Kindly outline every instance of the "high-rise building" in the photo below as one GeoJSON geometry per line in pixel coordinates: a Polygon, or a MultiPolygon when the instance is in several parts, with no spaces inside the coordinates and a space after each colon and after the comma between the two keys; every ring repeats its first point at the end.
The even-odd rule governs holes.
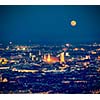
{"type": "Polygon", "coordinates": [[[61,63],[65,62],[64,53],[63,51],[60,55],[60,63],[61,63]]]}
{"type": "Polygon", "coordinates": [[[51,61],[50,54],[48,54],[47,59],[48,63],[49,62],[51,61]]]}

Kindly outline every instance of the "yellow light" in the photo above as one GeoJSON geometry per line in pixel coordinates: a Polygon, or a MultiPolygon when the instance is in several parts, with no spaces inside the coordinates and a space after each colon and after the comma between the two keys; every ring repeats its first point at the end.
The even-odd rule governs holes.
{"type": "Polygon", "coordinates": [[[5,58],[0,58],[0,63],[3,64],[7,64],[8,60],[5,58]]]}
{"type": "Polygon", "coordinates": [[[88,68],[88,65],[91,63],[89,62],[84,62],[83,65],[85,68],[88,68]]]}
{"type": "Polygon", "coordinates": [[[63,51],[60,55],[60,60],[61,64],[63,62],[65,62],[64,56],[64,52],[63,51]]]}
{"type": "Polygon", "coordinates": [[[47,61],[50,62],[51,61],[50,56],[50,54],[48,54],[47,61]]]}
{"type": "Polygon", "coordinates": [[[24,46],[22,49],[23,51],[27,49],[25,48],[24,46]]]}
{"type": "Polygon", "coordinates": [[[6,79],[8,78],[4,78],[2,82],[4,82],[4,83],[9,81],[6,79]]]}
{"type": "Polygon", "coordinates": [[[43,60],[45,62],[49,64],[55,63],[60,61],[59,60],[57,57],[54,57],[49,54],[47,55],[48,56],[44,55],[43,60]]]}
{"type": "Polygon", "coordinates": [[[83,51],[85,51],[85,49],[83,48],[80,49],[83,51]]]}
{"type": "Polygon", "coordinates": [[[46,60],[46,55],[45,56],[44,54],[43,59],[46,60]]]}
{"type": "Polygon", "coordinates": [[[24,70],[16,70],[19,72],[30,73],[28,72],[34,73],[39,71],[37,70],[28,70],[22,69],[24,70]]]}
{"type": "Polygon", "coordinates": [[[90,56],[88,55],[86,55],[85,59],[90,59],[90,56]]]}
{"type": "Polygon", "coordinates": [[[20,50],[19,46],[17,49],[18,50],[20,50]]]}
{"type": "Polygon", "coordinates": [[[10,60],[11,63],[16,62],[15,60],[10,60]]]}
{"type": "Polygon", "coordinates": [[[0,62],[1,64],[2,60],[0,57],[0,62]]]}
{"type": "Polygon", "coordinates": [[[15,68],[13,68],[12,71],[17,71],[17,69],[15,68]]]}
{"type": "Polygon", "coordinates": [[[84,56],[83,58],[82,56],[81,60],[85,60],[84,56]]]}
{"type": "Polygon", "coordinates": [[[96,52],[94,51],[90,52],[93,54],[96,54],[96,52]]]}
{"type": "Polygon", "coordinates": [[[74,48],[74,51],[78,51],[78,48],[74,48]]]}
{"type": "Polygon", "coordinates": [[[34,61],[36,56],[34,55],[32,55],[32,61],[34,61]]]}
{"type": "Polygon", "coordinates": [[[76,21],[74,20],[71,21],[71,26],[76,26],[76,21]]]}

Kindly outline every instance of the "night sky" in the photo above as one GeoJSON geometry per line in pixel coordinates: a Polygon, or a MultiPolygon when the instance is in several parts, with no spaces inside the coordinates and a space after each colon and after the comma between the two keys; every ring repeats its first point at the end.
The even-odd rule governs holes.
{"type": "Polygon", "coordinates": [[[90,42],[100,42],[100,6],[42,6],[2,6],[4,5],[0,6],[0,42],[2,42],[7,43],[5,42],[11,41],[17,43],[26,43],[29,41],[35,42],[38,43],[60,43],[71,42],[75,43],[90,42]],[[74,28],[70,24],[70,23],[72,20],[76,20],[77,24],[74,28]]]}

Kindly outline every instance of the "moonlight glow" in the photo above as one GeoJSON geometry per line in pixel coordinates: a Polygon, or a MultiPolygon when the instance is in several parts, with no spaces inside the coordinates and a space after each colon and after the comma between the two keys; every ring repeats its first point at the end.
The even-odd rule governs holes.
{"type": "Polygon", "coordinates": [[[75,20],[72,20],[71,22],[71,26],[73,26],[73,27],[77,25],[75,24],[77,24],[75,20]]]}

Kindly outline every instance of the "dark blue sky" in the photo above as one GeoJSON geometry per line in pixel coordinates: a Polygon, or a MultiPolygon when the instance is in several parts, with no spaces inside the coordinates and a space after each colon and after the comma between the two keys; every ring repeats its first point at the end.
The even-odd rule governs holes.
{"type": "Polygon", "coordinates": [[[30,40],[34,42],[40,43],[54,43],[73,42],[98,42],[100,37],[100,6],[0,6],[0,42],[5,42],[12,41],[18,43],[26,43],[30,40]],[[77,21],[77,25],[74,27],[71,26],[70,23],[71,20],[75,20],[77,21]]]}

